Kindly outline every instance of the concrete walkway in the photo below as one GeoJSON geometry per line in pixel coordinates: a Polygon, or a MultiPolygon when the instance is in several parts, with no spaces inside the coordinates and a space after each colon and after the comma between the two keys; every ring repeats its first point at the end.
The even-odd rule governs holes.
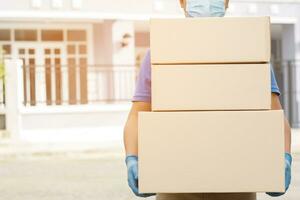
{"type": "MultiPolygon", "coordinates": [[[[37,155],[29,157],[22,157],[2,159],[0,162],[0,199],[7,200],[130,200],[139,199],[134,197],[127,186],[126,177],[126,171],[122,149],[115,149],[111,151],[93,152],[86,154],[73,154],[37,155]]],[[[300,200],[300,154],[295,154],[293,166],[293,181],[289,191],[284,197],[275,198],[271,198],[263,194],[259,194],[259,200],[300,200]]],[[[155,198],[148,198],[152,200],[155,198]]]]}

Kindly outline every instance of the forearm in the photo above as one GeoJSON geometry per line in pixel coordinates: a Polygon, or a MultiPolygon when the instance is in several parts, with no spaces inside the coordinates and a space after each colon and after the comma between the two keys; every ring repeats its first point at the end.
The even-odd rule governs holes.
{"type": "Polygon", "coordinates": [[[284,122],[285,128],[284,126],[285,134],[285,152],[290,153],[291,153],[291,129],[288,121],[285,117],[285,124],[284,122]]]}
{"type": "Polygon", "coordinates": [[[151,103],[145,102],[134,102],[132,106],[131,110],[128,116],[128,118],[126,124],[124,128],[124,143],[126,155],[138,155],[138,112],[143,111],[151,111],[151,103]]]}
{"type": "MultiPolygon", "coordinates": [[[[284,122],[284,128],[285,144],[285,152],[290,153],[291,151],[291,129],[288,121],[285,117],[284,122]]],[[[272,94],[272,109],[275,110],[281,110],[282,108],[281,103],[280,103],[278,95],[277,95],[273,93],[272,94]]]]}
{"type": "Polygon", "coordinates": [[[126,155],[138,155],[138,136],[137,121],[138,119],[136,115],[134,114],[129,116],[124,129],[124,143],[126,155]]]}

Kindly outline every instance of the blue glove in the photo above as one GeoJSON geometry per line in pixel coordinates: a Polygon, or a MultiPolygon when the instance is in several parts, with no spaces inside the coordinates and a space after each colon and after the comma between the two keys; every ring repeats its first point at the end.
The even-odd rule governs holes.
{"type": "Polygon", "coordinates": [[[147,194],[143,193],[139,193],[138,188],[138,157],[133,155],[130,155],[126,156],[126,162],[128,174],[128,182],[129,186],[135,195],[139,197],[149,197],[154,195],[156,195],[151,193],[147,194]]]}
{"type": "Polygon", "coordinates": [[[286,194],[284,193],[288,190],[291,180],[291,171],[292,157],[289,153],[285,153],[285,192],[283,193],[267,193],[269,196],[276,197],[280,196],[286,194]]]}

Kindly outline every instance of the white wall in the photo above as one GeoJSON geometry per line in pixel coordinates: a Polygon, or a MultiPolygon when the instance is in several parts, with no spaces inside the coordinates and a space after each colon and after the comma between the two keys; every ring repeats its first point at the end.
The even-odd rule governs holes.
{"type": "MultiPolygon", "coordinates": [[[[128,1],[120,0],[81,0],[81,6],[78,8],[74,8],[72,4],[73,0],[59,0],[62,2],[62,6],[60,8],[56,8],[52,6],[52,0],[39,0],[43,3],[38,7],[33,7],[32,2],[35,0],[9,0],[11,1],[4,0],[0,0],[0,18],[6,14],[12,14],[14,10],[18,15],[22,12],[29,12],[29,14],[41,14],[41,16],[45,16],[51,12],[54,14],[47,16],[51,18],[55,16],[68,17],[68,15],[79,14],[86,14],[90,17],[94,16],[95,19],[101,15],[106,19],[112,18],[110,19],[119,18],[123,18],[120,16],[128,17],[132,19],[137,18],[137,16],[144,17],[142,18],[148,17],[152,13],[177,14],[180,10],[178,1],[170,0],[126,0],[128,1]],[[76,11],[71,14],[72,11],[76,11]]],[[[25,15],[26,19],[29,16],[25,15]]]]}
{"type": "Polygon", "coordinates": [[[94,29],[94,52],[95,64],[103,64],[124,65],[135,65],[135,41],[134,39],[135,35],[134,24],[132,21],[116,20],[106,20],[102,23],[96,23],[93,25],[94,29]],[[130,34],[131,38],[128,46],[124,47],[120,46],[124,34],[130,34]]]}

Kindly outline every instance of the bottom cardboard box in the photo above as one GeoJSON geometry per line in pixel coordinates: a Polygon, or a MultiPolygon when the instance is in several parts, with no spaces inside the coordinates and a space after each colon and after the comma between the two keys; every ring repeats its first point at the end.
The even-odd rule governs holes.
{"type": "Polygon", "coordinates": [[[140,112],[138,125],[139,137],[138,141],[139,151],[139,190],[143,193],[195,193],[228,192],[280,192],[284,191],[284,122],[283,111],[222,111],[200,112],[196,111],[192,112],[140,112]]]}

